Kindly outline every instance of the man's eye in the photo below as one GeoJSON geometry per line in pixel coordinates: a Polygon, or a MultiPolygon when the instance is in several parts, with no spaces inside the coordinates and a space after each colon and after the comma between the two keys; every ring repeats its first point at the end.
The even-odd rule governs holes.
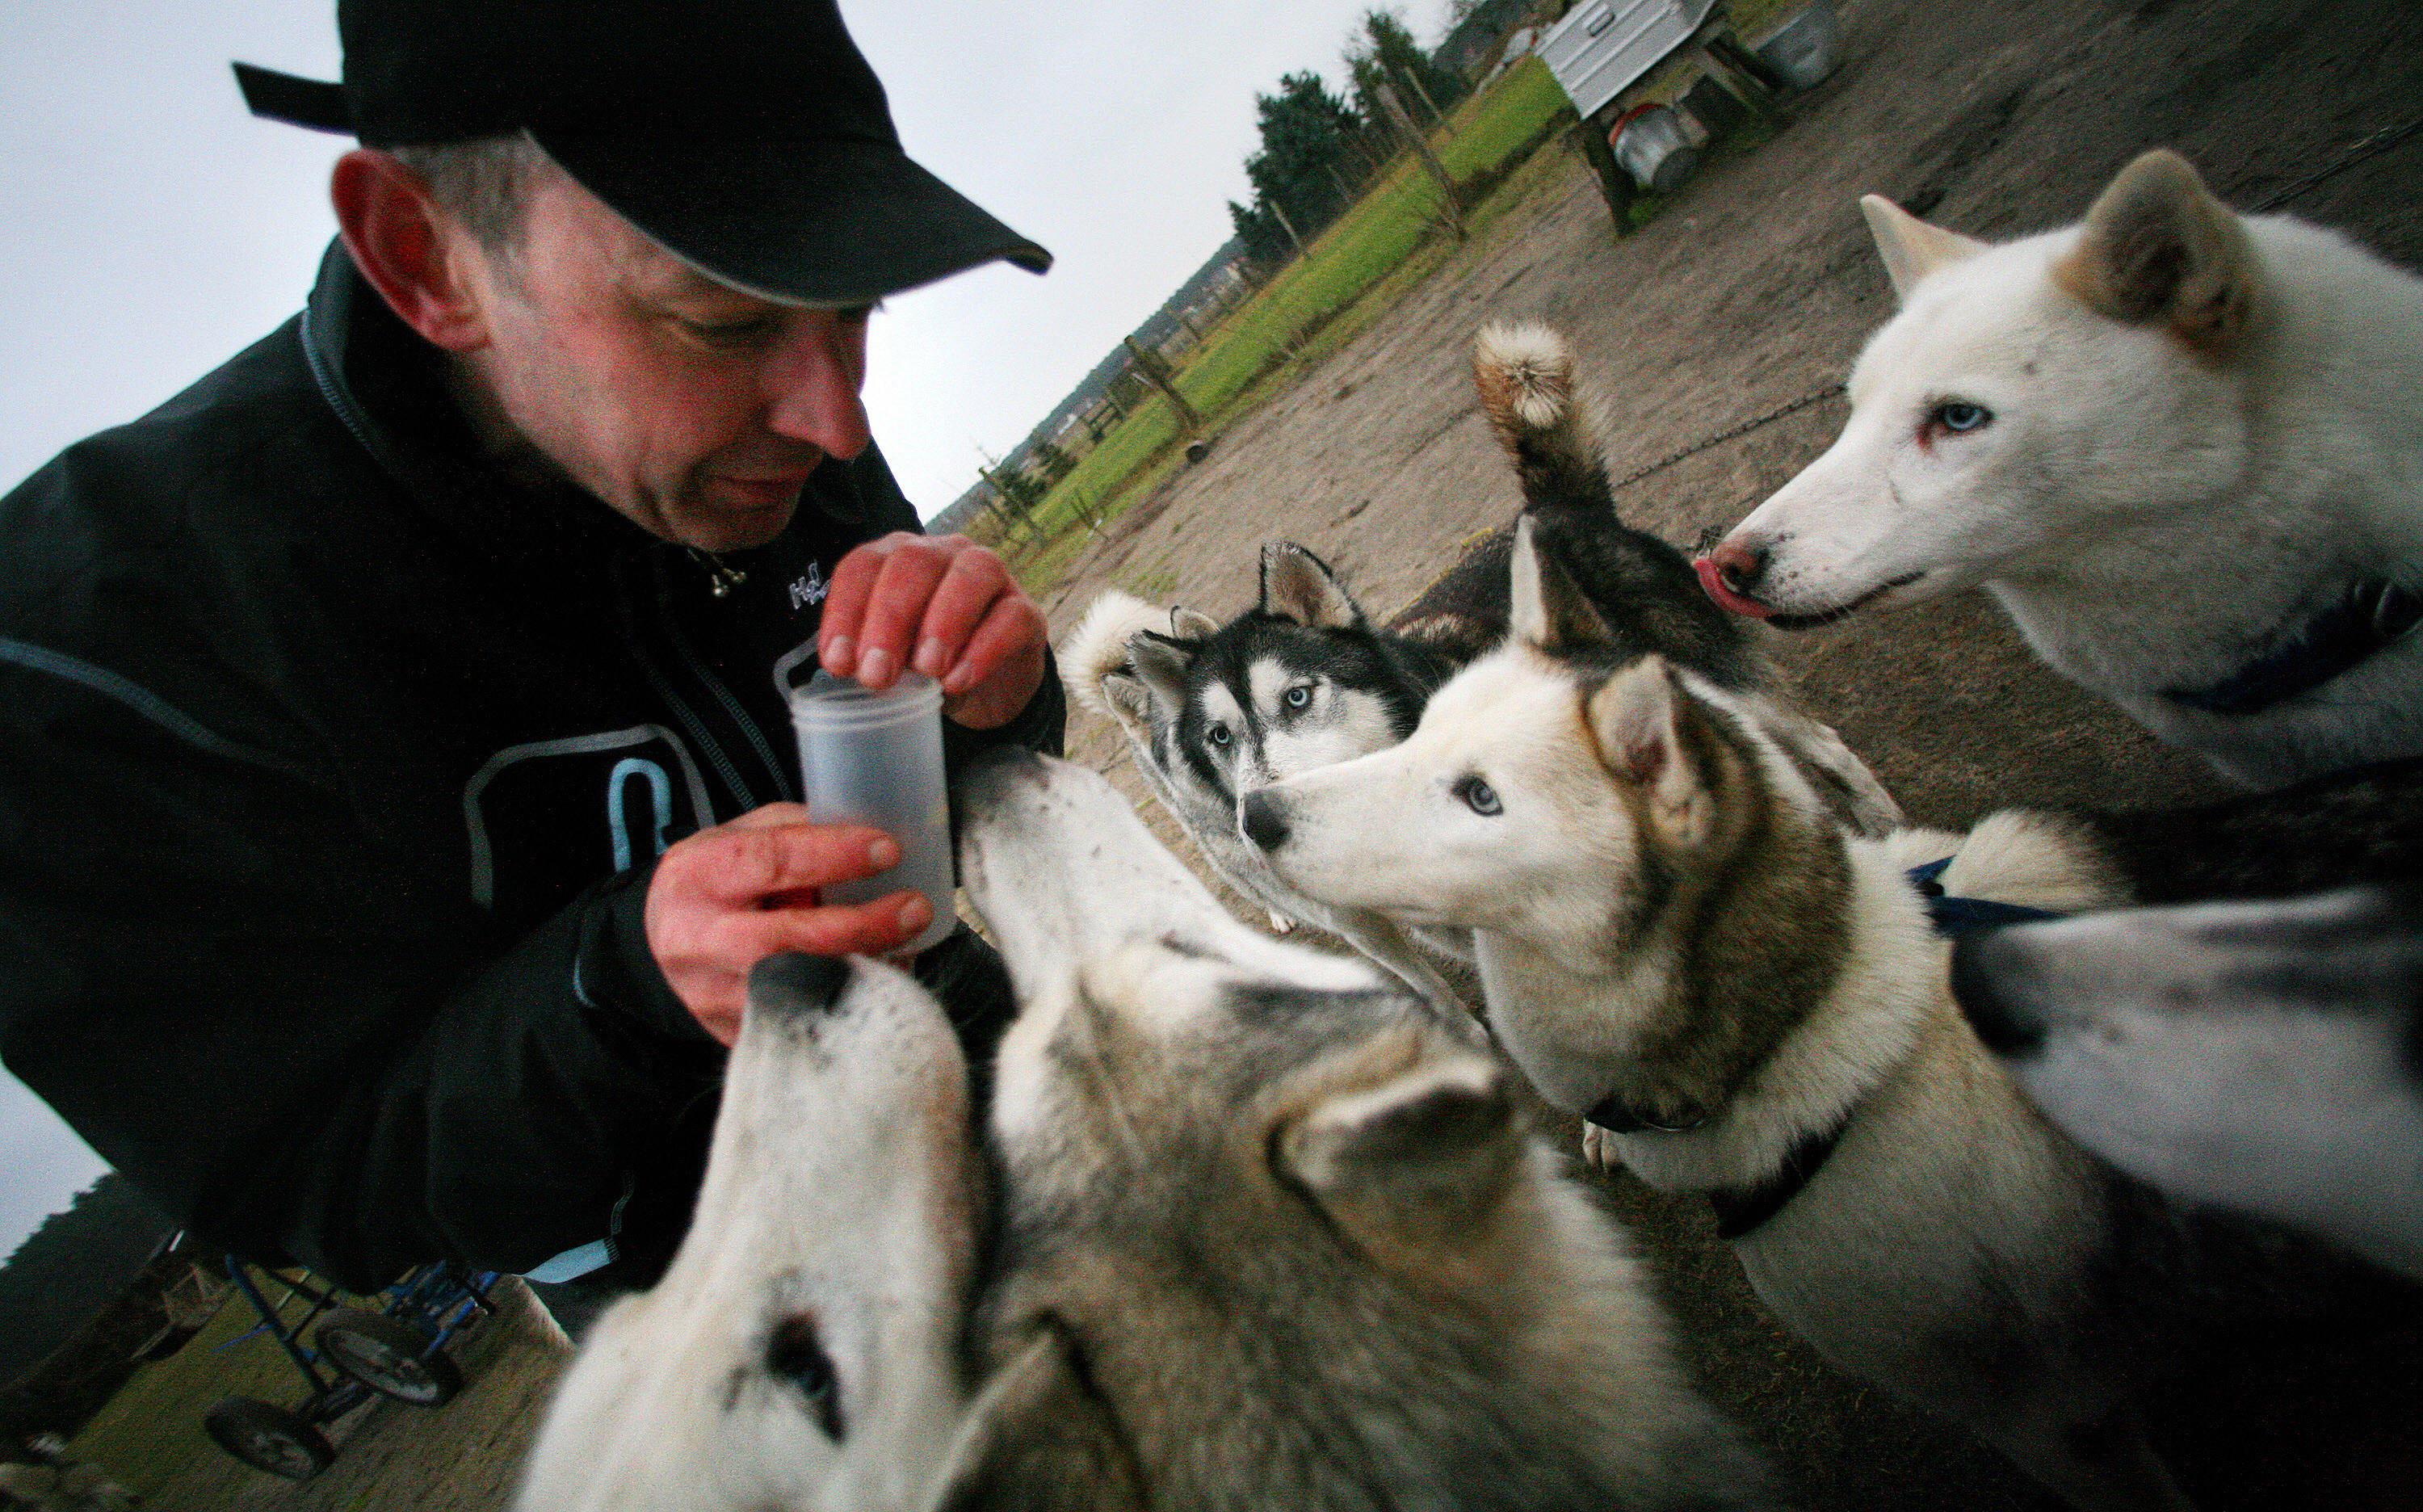
{"type": "Polygon", "coordinates": [[[779,325],[778,317],[767,315],[728,322],[713,322],[676,317],[676,324],[683,332],[705,344],[723,347],[737,347],[760,344],[773,335],[779,325]]]}

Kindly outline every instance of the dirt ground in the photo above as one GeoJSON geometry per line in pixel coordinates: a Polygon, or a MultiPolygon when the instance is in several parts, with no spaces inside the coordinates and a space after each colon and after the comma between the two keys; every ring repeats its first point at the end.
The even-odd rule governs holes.
{"type": "MultiPolygon", "coordinates": [[[[1793,104],[1794,121],[1754,152],[1718,160],[1634,237],[1617,241],[1595,184],[1576,155],[1445,269],[1125,517],[1042,597],[1058,639],[1101,589],[1115,585],[1224,616],[1250,601],[1262,541],[1299,540],[1342,569],[1367,610],[1385,618],[1449,565],[1465,540],[1509,518],[1517,495],[1473,405],[1465,363],[1472,332],[1491,318],[1541,317],[1566,329],[1606,404],[1618,476],[1839,378],[1892,302],[1854,202],[1873,190],[1965,232],[1996,240],[2073,220],[2122,163],[2153,144],[2183,150],[2225,198],[2249,206],[2327,163],[2361,135],[2423,113],[2423,9],[2402,0],[2004,0],[1981,6],[1842,0],[1844,67],[1793,104]]],[[[2038,667],[1989,604],[1974,596],[1894,616],[1860,619],[1784,644],[1812,707],[1866,757],[1917,821],[1956,824],[2009,803],[2167,804],[2218,792],[2207,773],[2038,667]]],[[[1810,1509],[2048,1512],[2057,1505],[1970,1440],[1826,1369],[1758,1312],[1698,1212],[1617,1180],[1608,1191],[1656,1263],[1712,1393],[1772,1450],[1810,1509]]],[[[209,1451],[149,1504],[170,1511],[371,1512],[405,1506],[467,1512],[503,1507],[558,1362],[505,1329],[459,1400],[435,1412],[380,1405],[353,1419],[332,1471],[299,1488],[241,1470],[209,1451]]],[[[1626,518],[1681,543],[1734,522],[1823,448],[1845,415],[1832,399],[1670,468],[1618,494],[1626,518]]],[[[2415,138],[2299,196],[2288,210],[2346,230],[2399,263],[2423,267],[2423,138],[2415,138]]],[[[2314,1456],[2273,1447],[2213,1461],[2191,1479],[2209,1507],[2413,1506],[2412,1493],[2299,1492],[2314,1456]]],[[[1070,754],[1110,772],[1172,839],[1106,724],[1078,716],[1070,754]]],[[[2274,1417],[2336,1456],[2352,1420],[2318,1417],[2284,1394],[2274,1417]]],[[[2412,1395],[2376,1405],[2403,1435],[2418,1404],[2412,1395]]]]}

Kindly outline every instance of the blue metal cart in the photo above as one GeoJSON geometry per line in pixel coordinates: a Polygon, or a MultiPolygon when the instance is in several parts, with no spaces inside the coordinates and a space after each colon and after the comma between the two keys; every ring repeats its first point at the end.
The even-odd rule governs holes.
{"type": "Polygon", "coordinates": [[[379,1394],[420,1406],[439,1406],[459,1392],[464,1380],[446,1345],[497,1310],[486,1293],[499,1276],[444,1263],[419,1267],[378,1295],[379,1311],[345,1307],[328,1291],[281,1273],[261,1272],[231,1254],[226,1264],[232,1281],[261,1321],[223,1349],[266,1333],[274,1338],[309,1387],[309,1397],[293,1409],[250,1397],[224,1397],[204,1413],[204,1428],[221,1448],[251,1467],[298,1481],[310,1478],[332,1462],[336,1452],[321,1427],[379,1394]],[[300,1322],[288,1325],[284,1309],[299,1297],[311,1304],[300,1322]],[[263,1289],[262,1277],[286,1292],[274,1305],[263,1289]]]}

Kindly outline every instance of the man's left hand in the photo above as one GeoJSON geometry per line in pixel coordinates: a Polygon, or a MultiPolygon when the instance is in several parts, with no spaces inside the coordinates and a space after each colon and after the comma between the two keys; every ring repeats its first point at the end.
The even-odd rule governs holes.
{"type": "Polygon", "coordinates": [[[891,685],[904,669],[917,671],[940,682],[945,713],[963,727],[987,730],[1006,724],[1023,710],[1040,684],[1045,663],[1046,621],[995,553],[958,535],[930,536],[899,532],[855,548],[839,563],[821,613],[818,660],[828,672],[879,691],[891,685]]]}

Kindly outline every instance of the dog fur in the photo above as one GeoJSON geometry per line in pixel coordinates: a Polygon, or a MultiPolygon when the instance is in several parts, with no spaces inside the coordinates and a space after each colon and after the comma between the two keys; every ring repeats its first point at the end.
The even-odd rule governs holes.
{"type": "Polygon", "coordinates": [[[881,963],[778,956],[753,970],[741,1036],[733,1053],[696,1217],[673,1265],[654,1290],[620,1300],[599,1318],[558,1390],[519,1486],[516,1512],[658,1512],[668,1506],[737,1512],[877,1512],[923,1507],[929,1481],[945,1458],[965,1409],[961,1355],[984,1186],[969,1119],[963,1054],[941,1006],[908,976],[881,963]]]}
{"type": "MultiPolygon", "coordinates": [[[[1075,700],[1118,723],[1148,782],[1222,880],[1271,911],[1275,926],[1299,918],[1344,936],[1435,1004],[1455,998],[1417,945],[1382,915],[1326,907],[1279,881],[1238,829],[1237,801],[1245,790],[1393,744],[1412,730],[1426,699],[1454,672],[1504,638],[1512,526],[1481,541],[1386,629],[1376,629],[1327,565],[1301,547],[1276,542],[1263,548],[1259,602],[1224,625],[1184,609],[1164,613],[1116,590],[1099,597],[1059,655],[1075,700]]],[[[1714,609],[1697,589],[1688,561],[1663,540],[1623,525],[1614,510],[1594,419],[1563,338],[1543,326],[1488,326],[1477,339],[1472,371],[1482,406],[1519,479],[1525,501],[1520,516],[1543,549],[1556,554],[1609,624],[1641,649],[1661,649],[1729,688],[1758,695],[1757,710],[1831,804],[1860,828],[1881,833],[1901,818],[1890,797],[1830,729],[1790,707],[1751,628],[1714,609]]],[[[1463,959],[1470,950],[1451,931],[1418,932],[1430,949],[1463,959]]]]}
{"type": "Polygon", "coordinates": [[[1853,412],[1834,445],[1742,521],[1701,565],[1709,593],[1737,611],[1789,627],[1826,622],[1865,607],[1902,608],[1982,583],[2045,661],[2234,779],[2257,787],[2423,751],[2423,629],[2413,629],[2312,688],[2221,713],[2206,698],[2343,607],[2362,616],[2386,613],[2372,597],[2383,581],[2423,593],[2423,281],[2326,231],[2283,216],[2240,216],[2213,198],[2184,159],[2158,149],[2128,165],[2077,227],[1992,247],[1916,220],[1874,195],[1861,202],[1903,308],[1870,340],[1848,382],[1853,412]]]}
{"type": "Polygon", "coordinates": [[[2423,1280],[2423,894],[2369,887],[2284,900],[2124,910],[1994,931],[1956,945],[1951,983],[1966,1013],[2035,1105],[2058,1126],[2118,1168],[2177,1198],[2259,1215],[2320,1235],[2379,1263],[2423,1280]]]}
{"type": "Polygon", "coordinates": [[[2133,1424],[2144,1363],[2125,1322],[2148,1306],[2107,1279],[2116,1193],[2104,1169],[2035,1113],[1959,1016],[1947,987],[1945,956],[1906,868],[1951,855],[1942,884],[1954,893],[2070,913],[2243,879],[2258,858],[2290,872],[2393,876],[2423,867],[2423,762],[2395,766],[2214,809],[2151,819],[2009,810],[1962,836],[1909,829],[1877,840],[1844,833],[1744,699],[1657,656],[1627,662],[1570,582],[1519,537],[1514,555],[1514,635],[1433,696],[1416,733],[1399,746],[1248,794],[1243,824],[1289,883],[1328,902],[1472,931],[1493,1031],[1550,1103],[1594,1122],[1588,1147],[1661,1188],[1737,1194],[1769,1182],[1808,1137],[1842,1123],[1841,1142],[1804,1189],[1733,1246],[1760,1297],[1830,1360],[1961,1420],[2081,1508],[2182,1505],[2133,1424]],[[2338,834],[2297,860],[2284,839],[2327,827],[2338,834]]]}
{"type": "Polygon", "coordinates": [[[945,1504],[1417,1509],[1729,1507],[1773,1504],[1759,1461],[1688,1387],[1626,1240],[1542,1144],[1520,1131],[1501,1070],[1469,1027],[1399,993],[1367,963],[1270,939],[1233,921],[1096,773],[1021,753],[999,753],[960,781],[962,877],[1017,980],[1022,1011],[1003,1043],[992,1127],[1006,1201],[1000,1281],[983,1310],[997,1382],[978,1402],[941,1493],[945,1504]]]}

